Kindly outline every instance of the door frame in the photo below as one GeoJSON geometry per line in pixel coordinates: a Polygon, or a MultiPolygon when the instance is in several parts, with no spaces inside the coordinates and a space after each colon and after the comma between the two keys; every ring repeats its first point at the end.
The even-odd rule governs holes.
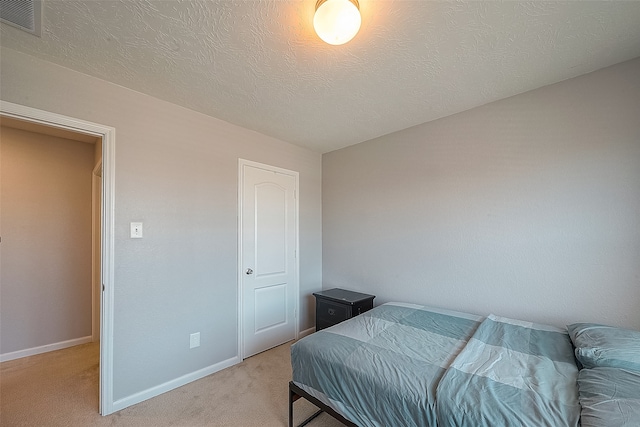
{"type": "Polygon", "coordinates": [[[294,190],[295,210],[295,236],[294,287],[295,300],[294,305],[294,339],[298,339],[299,333],[299,311],[300,289],[299,224],[299,173],[295,171],[285,169],[265,164],[239,158],[238,163],[238,221],[237,225],[238,233],[237,276],[238,310],[238,354],[241,360],[245,360],[244,337],[243,331],[244,321],[243,278],[242,264],[243,246],[242,226],[243,222],[244,168],[248,166],[286,175],[293,176],[295,180],[294,190]]]}
{"type": "Polygon", "coordinates": [[[114,261],[115,211],[114,207],[115,199],[115,128],[69,117],[54,113],[0,100],[0,115],[24,121],[95,136],[102,139],[102,200],[101,215],[102,219],[101,236],[101,275],[103,287],[101,298],[100,327],[99,411],[103,416],[113,413],[113,336],[114,314],[114,274],[115,268],[114,261]]]}
{"type": "Polygon", "coordinates": [[[99,341],[100,321],[96,317],[96,311],[99,316],[100,302],[95,300],[101,295],[101,273],[96,282],[96,274],[98,269],[100,269],[100,263],[96,263],[96,241],[100,242],[101,234],[101,220],[96,221],[96,213],[99,208],[101,213],[101,204],[102,192],[100,191],[99,200],[96,194],[98,186],[101,190],[102,184],[102,157],[96,164],[92,172],[92,195],[91,218],[91,232],[92,238],[91,253],[92,261],[91,265],[92,275],[92,331],[92,342],[99,341]],[[100,181],[98,184],[98,177],[100,181]],[[99,226],[99,232],[97,229],[99,226]]]}

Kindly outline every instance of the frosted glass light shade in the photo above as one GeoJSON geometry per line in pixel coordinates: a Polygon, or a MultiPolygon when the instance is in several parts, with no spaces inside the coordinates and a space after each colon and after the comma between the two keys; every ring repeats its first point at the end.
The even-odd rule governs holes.
{"type": "Polygon", "coordinates": [[[329,44],[336,45],[340,45],[348,42],[358,33],[361,23],[361,18],[359,10],[359,5],[357,0],[318,0],[313,22],[315,31],[322,40],[329,44]]]}

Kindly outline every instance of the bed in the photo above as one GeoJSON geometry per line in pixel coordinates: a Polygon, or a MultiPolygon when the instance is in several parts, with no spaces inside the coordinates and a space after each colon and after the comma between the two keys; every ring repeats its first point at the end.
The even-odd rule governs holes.
{"type": "MultiPolygon", "coordinates": [[[[595,350],[588,347],[593,340],[585,338],[584,329],[593,332],[593,324],[575,324],[565,329],[491,315],[485,317],[405,303],[386,303],[354,318],[301,339],[290,347],[293,377],[289,385],[289,426],[293,425],[293,402],[302,397],[349,426],[577,426],[582,418],[597,422],[593,426],[607,425],[640,426],[640,399],[640,332],[613,328],[631,336],[612,343],[600,339],[595,350]],[[616,366],[605,366],[624,376],[625,400],[612,403],[611,392],[600,395],[592,390],[601,386],[603,376],[610,379],[611,373],[594,371],[595,377],[583,373],[601,368],[612,360],[616,366]],[[596,424],[602,415],[598,398],[609,403],[607,419],[620,418],[622,424],[596,424]],[[622,345],[629,347],[611,357],[595,360],[593,354],[602,354],[602,347],[622,345]]],[[[612,398],[617,399],[615,383],[612,398]]]]}

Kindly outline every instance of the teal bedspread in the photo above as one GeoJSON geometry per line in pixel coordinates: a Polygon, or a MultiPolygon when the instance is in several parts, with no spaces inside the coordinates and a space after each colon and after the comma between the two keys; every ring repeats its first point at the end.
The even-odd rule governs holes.
{"type": "Polygon", "coordinates": [[[438,425],[479,427],[484,426],[577,426],[580,416],[580,405],[578,401],[577,378],[578,373],[568,332],[548,326],[513,320],[490,315],[480,326],[441,379],[437,389],[438,425]]]}
{"type": "Polygon", "coordinates": [[[485,319],[472,315],[402,303],[387,303],[347,321],[304,338],[292,345],[291,352],[294,383],[359,426],[399,427],[423,426],[577,426],[580,414],[577,392],[577,370],[568,333],[550,327],[489,316],[485,319]]]}
{"type": "Polygon", "coordinates": [[[291,348],[293,379],[297,385],[359,426],[436,426],[435,400],[436,388],[444,372],[464,346],[480,323],[481,317],[409,304],[389,303],[375,308],[350,320],[315,333],[298,341],[291,348]]]}

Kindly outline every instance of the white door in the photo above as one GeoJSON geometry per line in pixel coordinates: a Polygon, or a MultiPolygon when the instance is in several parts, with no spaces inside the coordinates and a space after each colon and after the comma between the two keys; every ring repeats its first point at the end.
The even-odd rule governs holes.
{"type": "Polygon", "coordinates": [[[298,296],[297,248],[298,236],[298,204],[296,198],[298,173],[242,160],[240,166],[240,272],[242,340],[243,346],[242,353],[243,359],[296,338],[296,312],[298,296]]]}

